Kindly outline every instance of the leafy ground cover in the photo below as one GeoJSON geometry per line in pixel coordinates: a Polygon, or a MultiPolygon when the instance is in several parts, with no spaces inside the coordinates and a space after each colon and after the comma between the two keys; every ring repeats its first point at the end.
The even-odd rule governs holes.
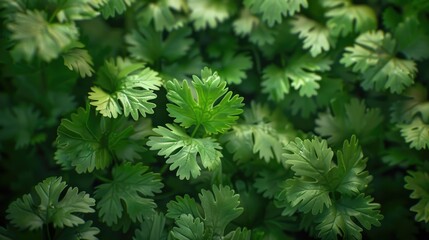
{"type": "Polygon", "coordinates": [[[185,240],[218,239],[240,240],[255,239],[424,239],[429,233],[429,101],[428,97],[429,19],[429,0],[235,0],[0,0],[2,26],[0,32],[0,181],[0,239],[89,239],[174,239],[185,240]]]}

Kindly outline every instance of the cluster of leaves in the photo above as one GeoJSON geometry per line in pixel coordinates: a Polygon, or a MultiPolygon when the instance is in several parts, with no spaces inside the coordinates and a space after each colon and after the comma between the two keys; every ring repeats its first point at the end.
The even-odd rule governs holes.
{"type": "Polygon", "coordinates": [[[353,1],[349,0],[176,0],[15,0],[0,0],[2,27],[0,31],[0,143],[1,191],[0,204],[6,218],[0,222],[0,239],[183,239],[297,239],[303,236],[325,239],[382,239],[387,238],[414,239],[427,235],[429,218],[429,166],[427,162],[429,147],[429,128],[428,71],[425,67],[429,62],[429,2],[424,0],[353,1]]]}

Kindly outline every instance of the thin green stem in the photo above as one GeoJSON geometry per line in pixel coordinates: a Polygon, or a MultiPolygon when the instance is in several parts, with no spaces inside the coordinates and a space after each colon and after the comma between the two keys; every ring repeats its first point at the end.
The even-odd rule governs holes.
{"type": "Polygon", "coordinates": [[[191,135],[192,139],[194,137],[197,132],[198,128],[199,130],[200,124],[198,124],[194,129],[191,135]]]}
{"type": "Polygon", "coordinates": [[[95,172],[93,172],[94,176],[99,180],[103,182],[111,182],[111,180],[103,176],[102,176],[95,172]]]}

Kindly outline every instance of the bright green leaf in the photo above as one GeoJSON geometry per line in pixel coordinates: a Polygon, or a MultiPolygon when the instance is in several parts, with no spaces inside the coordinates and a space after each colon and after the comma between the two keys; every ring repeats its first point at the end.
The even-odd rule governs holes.
{"type": "Polygon", "coordinates": [[[402,137],[404,138],[407,143],[410,143],[410,147],[419,150],[429,148],[429,124],[424,123],[421,119],[420,117],[416,117],[411,123],[407,124],[402,124],[398,125],[400,129],[402,137]]]}
{"type": "Polygon", "coordinates": [[[416,212],[415,221],[423,221],[428,224],[429,220],[429,174],[425,172],[412,172],[410,171],[408,176],[405,177],[405,181],[406,183],[404,187],[407,189],[412,191],[410,198],[418,200],[418,203],[411,207],[410,210],[416,212]]]}

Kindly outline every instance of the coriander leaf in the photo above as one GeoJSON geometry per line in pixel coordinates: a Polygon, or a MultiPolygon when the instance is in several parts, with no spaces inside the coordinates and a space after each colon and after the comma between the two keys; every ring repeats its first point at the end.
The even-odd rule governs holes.
{"type": "Polygon", "coordinates": [[[229,129],[234,122],[238,119],[238,115],[242,113],[241,109],[243,98],[233,94],[226,86],[226,82],[221,79],[215,71],[214,73],[208,68],[204,68],[201,72],[201,78],[194,75],[193,80],[189,85],[187,81],[180,83],[176,80],[170,81],[166,83],[167,93],[167,98],[171,103],[167,103],[167,110],[171,117],[175,118],[175,122],[180,123],[181,126],[188,128],[194,125],[197,127],[203,126],[207,134],[222,133],[229,129]]]}
{"type": "Polygon", "coordinates": [[[200,175],[201,166],[210,170],[214,169],[220,165],[222,155],[220,151],[221,147],[214,139],[209,137],[205,138],[193,138],[187,135],[183,129],[175,125],[167,124],[167,128],[163,127],[159,127],[152,130],[161,136],[152,136],[147,143],[151,150],[159,150],[158,155],[165,156],[167,159],[166,163],[171,164],[170,170],[178,169],[176,174],[181,179],[190,179],[190,177],[195,178],[200,175]]]}
{"type": "Polygon", "coordinates": [[[233,23],[234,32],[239,36],[244,36],[249,35],[256,26],[260,24],[260,20],[250,12],[248,8],[243,8],[240,13],[240,15],[233,23]]]}
{"type": "Polygon", "coordinates": [[[182,28],[172,31],[167,34],[163,34],[163,32],[158,32],[150,27],[146,27],[142,28],[139,28],[139,31],[133,31],[125,36],[125,40],[128,45],[128,51],[133,58],[153,64],[161,60],[165,59],[169,61],[174,61],[186,55],[194,42],[189,36],[192,32],[190,28],[182,28]]]}
{"type": "Polygon", "coordinates": [[[206,29],[207,27],[212,28],[216,27],[218,23],[225,21],[230,15],[230,11],[235,8],[234,2],[222,0],[221,1],[213,0],[199,1],[201,0],[189,0],[187,1],[190,11],[191,9],[190,18],[194,24],[195,29],[198,30],[206,29]]]}
{"type": "Polygon", "coordinates": [[[416,116],[420,116],[424,122],[429,122],[429,103],[427,93],[427,88],[418,83],[417,83],[407,89],[403,94],[405,99],[396,102],[392,104],[391,111],[391,121],[395,123],[408,123],[412,121],[416,116]]]}
{"type": "Polygon", "coordinates": [[[418,20],[414,15],[413,17],[408,17],[402,22],[395,26],[395,30],[394,35],[396,40],[397,39],[399,51],[405,54],[409,58],[417,60],[421,60],[429,58],[429,46],[426,44],[429,40],[429,34],[427,30],[423,27],[424,23],[418,20]],[[411,38],[406,36],[414,36],[411,38]]]}
{"type": "Polygon", "coordinates": [[[127,214],[133,222],[137,221],[142,222],[143,218],[154,213],[153,211],[156,206],[155,202],[149,197],[153,197],[155,193],[160,193],[163,186],[158,173],[148,172],[148,167],[144,166],[140,163],[134,164],[134,165],[129,162],[118,166],[113,169],[112,174],[113,178],[111,182],[105,183],[98,186],[95,192],[95,196],[98,200],[97,204],[97,208],[99,211],[99,218],[109,226],[117,223],[118,219],[122,217],[123,214],[127,214]]]}
{"type": "Polygon", "coordinates": [[[134,3],[135,0],[101,0],[105,3],[101,6],[100,10],[104,18],[106,19],[110,17],[114,17],[117,14],[122,15],[120,14],[124,13],[128,6],[129,8],[133,2],[134,3]]]}
{"type": "Polygon", "coordinates": [[[166,222],[165,216],[161,213],[157,213],[149,218],[145,218],[139,229],[135,232],[135,237],[134,235],[133,240],[166,240],[167,238],[167,233],[164,228],[165,228],[165,220],[166,222]]]}
{"type": "Polygon", "coordinates": [[[226,144],[226,148],[229,152],[234,154],[233,159],[243,162],[252,158],[254,154],[258,154],[259,158],[268,162],[272,159],[275,159],[279,162],[282,158],[284,144],[294,139],[297,135],[297,133],[287,119],[277,112],[273,112],[269,110],[268,106],[259,104],[252,102],[250,108],[246,109],[243,115],[244,119],[240,123],[233,126],[231,131],[224,134],[220,137],[220,141],[226,144]]]}
{"type": "Polygon", "coordinates": [[[336,168],[332,174],[340,179],[341,179],[336,189],[339,192],[348,196],[352,196],[358,194],[366,188],[372,178],[367,171],[365,171],[367,158],[363,158],[363,154],[358,142],[357,138],[353,135],[350,140],[351,141],[345,140],[343,146],[341,150],[337,152],[337,156],[338,168],[336,168]]]}
{"type": "Polygon", "coordinates": [[[18,106],[11,109],[6,109],[0,110],[0,140],[11,139],[15,140],[15,149],[20,149],[26,147],[30,145],[36,144],[44,141],[46,137],[45,134],[39,132],[44,126],[45,120],[40,116],[40,112],[36,110],[31,106],[18,106]]]}
{"type": "Polygon", "coordinates": [[[93,18],[99,15],[98,8],[102,5],[105,0],[75,0],[71,1],[60,1],[59,5],[59,9],[56,15],[60,22],[67,22],[79,20],[84,20],[93,18]]]}
{"type": "Polygon", "coordinates": [[[66,240],[79,240],[83,239],[88,240],[99,240],[96,236],[100,231],[97,227],[93,227],[92,225],[93,221],[87,221],[84,223],[72,228],[66,228],[60,232],[60,234],[55,236],[57,239],[66,240]]]}
{"type": "Polygon", "coordinates": [[[24,59],[28,61],[32,60],[35,55],[43,60],[48,62],[58,57],[58,56],[63,50],[63,49],[78,38],[78,31],[76,27],[73,23],[49,23],[47,20],[46,13],[36,10],[32,11],[28,10],[25,12],[16,13],[14,20],[7,25],[8,29],[12,32],[11,38],[15,43],[11,51],[13,58],[17,60],[24,59]]]}
{"type": "Polygon", "coordinates": [[[313,20],[301,15],[297,15],[291,22],[292,26],[291,32],[298,35],[300,39],[304,40],[303,49],[309,49],[311,56],[315,57],[324,52],[329,51],[333,44],[333,39],[330,35],[329,29],[317,22],[313,20]]]}
{"type": "Polygon", "coordinates": [[[410,210],[416,213],[415,220],[421,222],[419,221],[424,221],[425,223],[429,222],[429,182],[429,174],[425,172],[417,172],[409,171],[408,173],[409,175],[405,177],[405,189],[411,190],[410,198],[414,199],[418,199],[418,203],[411,207],[410,210]]]}
{"type": "Polygon", "coordinates": [[[217,67],[215,67],[220,77],[230,84],[240,84],[247,76],[245,71],[250,69],[252,66],[252,62],[250,57],[246,54],[237,54],[235,55],[231,52],[227,52],[222,58],[217,67]]]}
{"type": "Polygon", "coordinates": [[[71,70],[73,70],[79,73],[82,78],[86,76],[91,77],[94,71],[93,68],[93,62],[91,57],[86,49],[81,49],[85,47],[82,43],[76,42],[77,43],[72,43],[68,48],[67,50],[62,53],[62,56],[64,60],[64,65],[68,67],[71,70]]]}
{"type": "Polygon", "coordinates": [[[212,191],[205,190],[203,189],[199,195],[199,196],[204,213],[204,224],[205,228],[210,230],[216,236],[223,236],[226,226],[233,220],[242,214],[243,208],[239,207],[240,201],[239,202],[240,196],[227,186],[213,186],[212,191]]]}
{"type": "Polygon", "coordinates": [[[201,213],[200,215],[199,207],[194,199],[190,197],[187,193],[184,197],[178,196],[176,196],[175,201],[173,200],[168,203],[167,204],[167,212],[166,216],[169,218],[175,219],[179,218],[182,214],[191,215],[195,218],[202,218],[201,213]]]}
{"type": "Polygon", "coordinates": [[[185,23],[185,19],[180,18],[174,14],[175,11],[179,11],[186,6],[184,6],[184,2],[180,1],[162,0],[156,1],[158,2],[143,3],[143,9],[141,9],[136,13],[136,17],[139,23],[141,22],[145,24],[146,26],[153,22],[155,27],[155,30],[159,32],[165,30],[169,31],[183,27],[185,23]]]}
{"type": "Polygon", "coordinates": [[[122,160],[131,160],[140,158],[139,154],[143,149],[139,139],[133,139],[133,134],[138,131],[133,130],[133,126],[124,118],[120,118],[115,121],[107,118],[103,118],[99,115],[96,116],[94,112],[89,109],[78,108],[77,113],[71,114],[71,119],[63,119],[57,131],[58,135],[56,140],[57,146],[57,150],[55,153],[55,159],[63,168],[68,169],[74,168],[78,173],[91,172],[95,169],[103,169],[109,166],[113,158],[118,158],[122,160]]]}
{"type": "Polygon", "coordinates": [[[333,113],[320,113],[316,121],[316,126],[315,131],[321,136],[327,138],[329,143],[338,146],[345,140],[349,138],[353,135],[356,135],[362,143],[369,143],[376,137],[373,133],[379,129],[383,119],[379,109],[371,108],[366,107],[363,101],[353,98],[349,103],[336,107],[340,103],[338,102],[332,104],[333,113]]]}
{"type": "Polygon", "coordinates": [[[380,204],[373,203],[373,198],[361,194],[355,198],[343,197],[329,208],[325,210],[323,214],[318,218],[320,223],[315,228],[319,231],[318,236],[324,239],[337,239],[339,235],[342,239],[362,239],[361,233],[363,229],[356,223],[356,221],[366,229],[371,229],[371,226],[380,226],[380,220],[384,219],[380,212],[380,204]]]}
{"type": "Polygon", "coordinates": [[[326,180],[326,175],[333,166],[332,157],[333,159],[333,151],[327,146],[327,142],[324,140],[321,141],[316,138],[309,140],[308,139],[302,140],[300,138],[296,138],[295,141],[290,141],[285,147],[285,151],[284,155],[286,164],[291,165],[291,169],[294,171],[296,176],[314,180],[315,181],[322,182],[326,180]]]}
{"type": "Polygon", "coordinates": [[[103,116],[111,118],[116,118],[123,113],[127,118],[130,114],[134,120],[138,120],[140,115],[144,117],[148,114],[152,114],[155,104],[149,101],[156,98],[156,94],[153,93],[153,90],[158,90],[162,80],[158,77],[158,73],[148,68],[146,68],[141,64],[134,64],[121,59],[117,57],[116,61],[106,61],[104,66],[98,72],[98,77],[96,82],[97,86],[92,87],[89,93],[90,104],[96,107],[96,110],[100,112],[103,116]]]}
{"type": "Polygon", "coordinates": [[[322,72],[330,70],[330,64],[332,63],[330,59],[321,57],[313,58],[307,55],[294,55],[285,68],[280,68],[274,65],[270,65],[264,69],[264,72],[262,86],[262,92],[269,94],[269,99],[277,101],[283,100],[285,94],[289,93],[289,86],[292,86],[295,90],[299,90],[299,95],[309,97],[316,95],[320,86],[318,82],[322,79],[318,72],[322,72]]]}
{"type": "Polygon", "coordinates": [[[244,4],[254,12],[257,13],[262,14],[262,18],[271,28],[274,24],[282,22],[282,17],[293,16],[297,12],[301,11],[301,8],[307,8],[308,4],[307,0],[283,0],[285,1],[277,0],[245,0],[244,4]]]}
{"type": "Polygon", "coordinates": [[[90,213],[94,212],[93,206],[95,205],[95,200],[84,192],[78,192],[78,188],[68,188],[65,194],[63,192],[67,185],[60,177],[49,177],[35,186],[36,195],[27,194],[11,203],[7,210],[7,218],[17,227],[23,229],[28,229],[32,230],[41,229],[43,225],[52,223],[56,227],[63,228],[64,226],[71,227],[86,223],[83,219],[74,214],[81,213],[90,213]]]}
{"type": "Polygon", "coordinates": [[[392,39],[390,34],[379,31],[370,31],[360,35],[356,40],[354,47],[346,47],[346,52],[340,61],[343,64],[347,67],[353,66],[352,71],[363,73],[363,78],[362,87],[367,90],[370,89],[379,90],[390,90],[391,93],[401,93],[405,88],[413,83],[417,70],[415,62],[410,60],[406,60],[395,57],[395,51],[396,43],[394,39],[392,39]]]}
{"type": "Polygon", "coordinates": [[[172,229],[171,234],[174,239],[183,240],[196,240],[203,239],[204,237],[204,223],[198,218],[194,218],[192,215],[188,214],[189,215],[182,214],[175,222],[177,226],[172,229]]]}
{"type": "Polygon", "coordinates": [[[348,35],[353,32],[362,33],[371,30],[375,30],[377,26],[377,18],[376,14],[372,8],[366,5],[354,5],[348,0],[332,1],[328,0],[321,3],[327,7],[328,7],[328,11],[326,11],[325,16],[328,18],[327,25],[331,34],[335,36],[344,36],[348,35]]]}
{"type": "Polygon", "coordinates": [[[251,239],[251,235],[252,231],[245,228],[237,228],[237,229],[227,234],[224,238],[226,240],[249,240],[251,239]]]}
{"type": "Polygon", "coordinates": [[[420,117],[416,117],[411,123],[407,124],[399,124],[398,126],[400,129],[402,137],[404,138],[407,143],[410,143],[410,147],[419,150],[429,148],[429,124],[424,123],[421,119],[420,117]]]}
{"type": "Polygon", "coordinates": [[[278,193],[282,190],[280,186],[280,184],[287,176],[287,172],[286,170],[281,168],[280,170],[272,172],[274,171],[270,169],[264,169],[259,172],[258,176],[255,180],[254,184],[253,184],[256,189],[258,193],[262,193],[263,197],[271,199],[273,199],[276,195],[278,193]]]}
{"type": "Polygon", "coordinates": [[[315,215],[322,212],[325,208],[329,208],[332,204],[329,194],[330,192],[328,187],[322,184],[312,181],[304,181],[300,179],[295,178],[286,180],[285,187],[282,191],[285,191],[286,199],[290,203],[292,208],[296,208],[300,211],[307,213],[311,212],[314,216],[315,215]]]}

